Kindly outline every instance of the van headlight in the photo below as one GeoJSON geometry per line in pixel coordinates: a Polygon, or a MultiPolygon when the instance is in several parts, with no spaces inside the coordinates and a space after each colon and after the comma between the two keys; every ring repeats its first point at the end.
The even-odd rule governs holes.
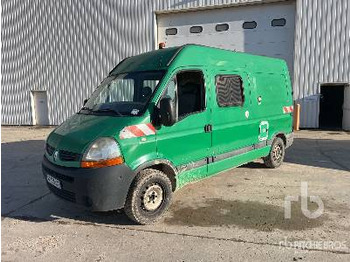
{"type": "Polygon", "coordinates": [[[124,162],[119,146],[116,141],[112,138],[107,137],[103,137],[96,140],[90,145],[84,154],[83,158],[81,162],[81,168],[90,168],[103,167],[117,165],[121,164],[124,162]]]}

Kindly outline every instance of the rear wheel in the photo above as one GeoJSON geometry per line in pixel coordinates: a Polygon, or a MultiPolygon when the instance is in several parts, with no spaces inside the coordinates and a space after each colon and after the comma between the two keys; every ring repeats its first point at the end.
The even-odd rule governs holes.
{"type": "Polygon", "coordinates": [[[140,224],[150,224],[155,222],[162,218],[170,204],[172,195],[172,185],[170,179],[161,171],[154,169],[146,169],[141,171],[132,184],[124,208],[126,215],[132,220],[140,224]]]}
{"type": "Polygon", "coordinates": [[[275,168],[279,167],[282,163],[284,159],[285,153],[285,146],[283,141],[280,137],[276,137],[273,142],[271,146],[271,148],[269,153],[270,154],[263,158],[263,160],[265,165],[270,168],[275,168]]]}

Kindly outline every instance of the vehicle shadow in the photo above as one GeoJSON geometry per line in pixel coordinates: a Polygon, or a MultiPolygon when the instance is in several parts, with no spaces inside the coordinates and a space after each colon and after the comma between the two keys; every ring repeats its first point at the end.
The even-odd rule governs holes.
{"type": "MultiPolygon", "coordinates": [[[[38,222],[54,220],[61,218],[73,219],[77,223],[91,223],[121,225],[132,225],[133,223],[128,219],[124,213],[119,211],[103,212],[92,212],[69,202],[59,199],[51,193],[49,191],[41,171],[41,162],[44,151],[45,140],[30,140],[8,143],[2,143],[2,162],[1,191],[2,217],[9,217],[38,222]]],[[[317,141],[313,139],[303,139],[296,139],[294,144],[287,152],[285,161],[291,163],[326,168],[350,171],[348,158],[350,154],[350,140],[323,140],[317,141]]],[[[263,164],[254,162],[244,166],[248,168],[264,168],[263,164]]]]}
{"type": "Polygon", "coordinates": [[[315,167],[333,169],[345,171],[350,171],[350,139],[346,140],[326,139],[317,139],[297,138],[291,147],[287,149],[285,158],[285,162],[315,167]]]}
{"type": "MultiPolygon", "coordinates": [[[[293,145],[289,148],[286,151],[284,162],[315,167],[322,168],[334,169],[344,171],[350,171],[350,140],[338,140],[324,139],[320,140],[312,139],[299,138],[295,139],[293,145]]],[[[268,168],[261,162],[251,162],[241,166],[246,168],[259,169],[268,168]]]]}

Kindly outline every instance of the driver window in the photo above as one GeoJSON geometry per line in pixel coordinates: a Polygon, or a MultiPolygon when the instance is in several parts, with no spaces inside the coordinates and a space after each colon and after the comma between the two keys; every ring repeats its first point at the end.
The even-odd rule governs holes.
{"type": "Polygon", "coordinates": [[[184,71],[177,74],[178,101],[178,118],[183,117],[190,114],[203,111],[205,108],[205,95],[204,78],[202,72],[198,71],[184,71]]]}
{"type": "Polygon", "coordinates": [[[177,113],[179,119],[184,117],[190,114],[198,112],[205,110],[205,94],[204,77],[201,71],[182,71],[177,74],[173,79],[169,81],[162,97],[170,97],[175,104],[176,102],[177,113]]]}
{"type": "MultiPolygon", "coordinates": [[[[163,97],[167,97],[171,98],[172,102],[177,106],[176,102],[177,100],[177,93],[176,78],[172,78],[168,83],[164,93],[163,96],[163,97]]],[[[178,111],[177,109],[176,107],[176,111],[178,111]]]]}
{"type": "Polygon", "coordinates": [[[164,94],[164,98],[166,96],[170,97],[175,103],[176,93],[176,80],[174,77],[168,84],[164,94]]]}

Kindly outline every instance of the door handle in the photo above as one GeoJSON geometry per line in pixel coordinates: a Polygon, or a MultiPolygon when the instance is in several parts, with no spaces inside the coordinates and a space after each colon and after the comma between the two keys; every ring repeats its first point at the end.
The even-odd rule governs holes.
{"type": "Polygon", "coordinates": [[[210,124],[208,124],[204,126],[204,130],[207,134],[208,133],[212,132],[212,125],[210,124]]]}

